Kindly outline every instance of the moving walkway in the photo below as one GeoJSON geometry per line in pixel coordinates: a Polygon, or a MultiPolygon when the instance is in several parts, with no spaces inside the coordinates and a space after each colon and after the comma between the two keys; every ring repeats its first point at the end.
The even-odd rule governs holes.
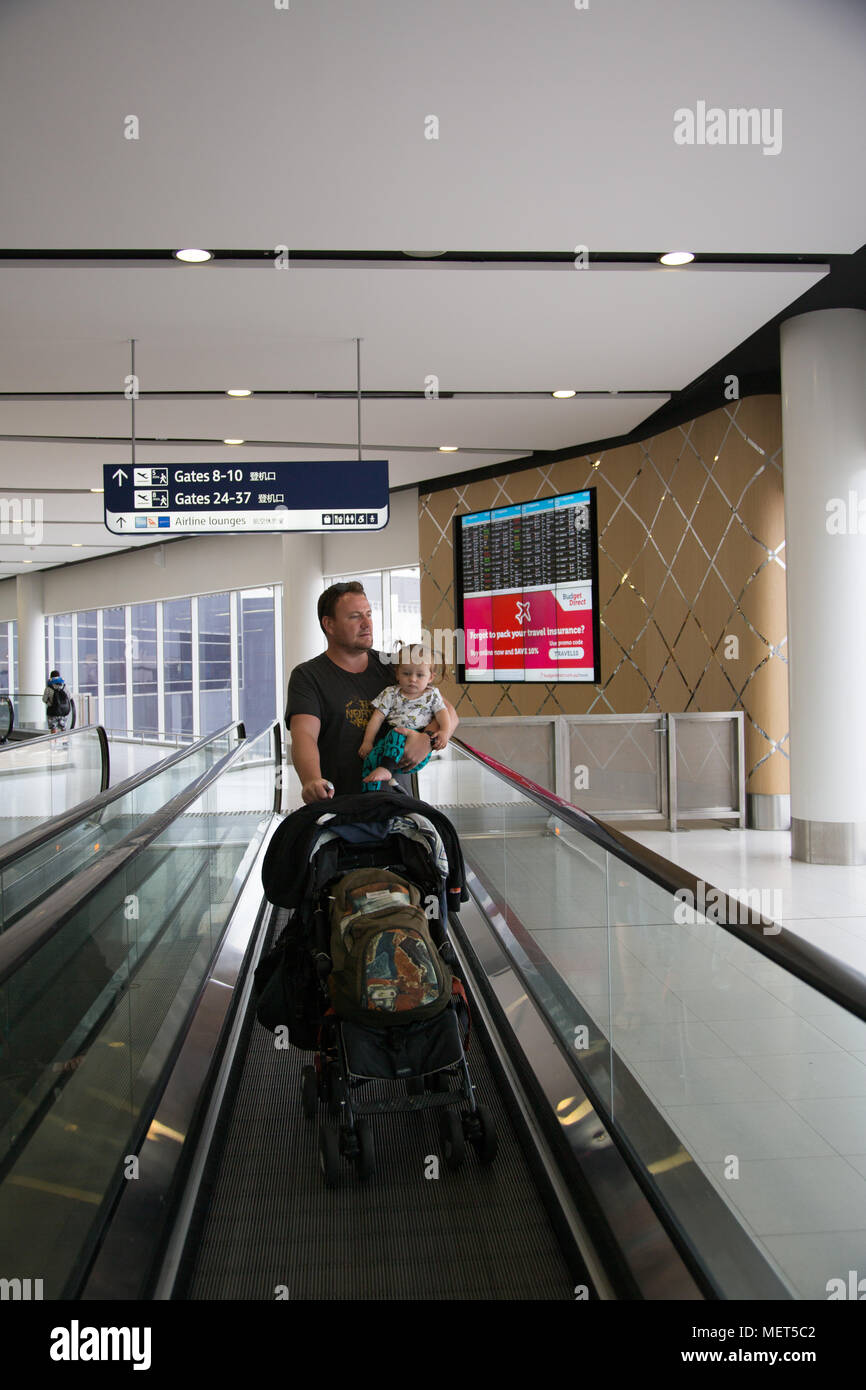
{"type": "MultiPolygon", "coordinates": [[[[377,1124],[377,1174],[363,1185],[349,1165],[337,1191],[327,1189],[319,1174],[315,1123],[304,1118],[300,1102],[301,1053],[280,1046],[254,1019],[251,972],[286,920],[261,899],[261,860],[276,823],[274,792],[283,778],[275,729],[221,757],[197,780],[0,936],[0,1003],[4,1025],[0,1094],[0,1274],[45,1278],[46,1297],[94,1299],[706,1299],[811,1297],[782,1250],[731,1195],[705,1141],[691,1142],[650,1053],[682,1046],[676,1065],[689,1074],[700,1033],[694,1012],[680,1023],[664,1014],[683,993],[732,990],[732,970],[777,989],[798,985],[866,1036],[866,989],[849,971],[761,920],[725,925],[695,919],[671,938],[680,892],[697,890],[689,876],[458,742],[419,776],[421,797],[447,811],[461,835],[472,899],[451,922],[451,934],[473,1005],[472,1072],[483,1101],[495,1110],[501,1151],[488,1171],[470,1154],[457,1173],[431,1162],[440,1152],[431,1111],[377,1124]],[[655,1001],[658,1033],[636,1026],[641,997],[655,1001]]],[[[780,1163],[775,1184],[794,1222],[802,1196],[780,1163]]],[[[826,1259],[845,1259],[841,1238],[826,1259]]]]}

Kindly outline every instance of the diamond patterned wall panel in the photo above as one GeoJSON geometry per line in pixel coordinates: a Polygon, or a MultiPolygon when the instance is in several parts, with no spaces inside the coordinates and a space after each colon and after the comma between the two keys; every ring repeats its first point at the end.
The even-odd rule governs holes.
{"type": "Polygon", "coordinates": [[[466,742],[544,787],[555,789],[556,781],[555,750],[555,728],[553,724],[534,724],[523,719],[515,723],[502,719],[494,723],[464,726],[466,742]]]}
{"type": "Polygon", "coordinates": [[[737,402],[643,442],[535,468],[423,494],[418,498],[423,620],[428,629],[454,629],[452,518],[456,514],[523,502],[589,486],[597,486],[602,683],[599,687],[558,684],[462,685],[446,680],[446,690],[462,716],[494,717],[570,713],[640,713],[745,710],[746,791],[767,794],[789,793],[784,516],[782,481],[780,398],[766,395],[737,402]]]}

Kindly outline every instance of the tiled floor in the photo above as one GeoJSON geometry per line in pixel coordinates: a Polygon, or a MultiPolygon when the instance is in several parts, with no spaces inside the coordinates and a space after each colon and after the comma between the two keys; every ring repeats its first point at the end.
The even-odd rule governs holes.
{"type": "Polygon", "coordinates": [[[628,831],[632,838],[708,882],[731,891],[764,890],[765,896],[776,891],[781,912],[772,915],[781,925],[866,975],[866,866],[846,867],[806,864],[791,859],[791,832],[711,829],[671,832],[632,830],[628,831]]]}

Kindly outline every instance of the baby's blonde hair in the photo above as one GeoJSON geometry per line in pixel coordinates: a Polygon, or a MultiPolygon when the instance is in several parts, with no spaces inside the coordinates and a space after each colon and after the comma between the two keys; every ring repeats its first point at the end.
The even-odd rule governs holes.
{"type": "Polygon", "coordinates": [[[423,643],[402,645],[395,652],[393,659],[395,678],[397,670],[403,665],[416,664],[424,664],[429,666],[431,670],[430,685],[438,685],[442,681],[444,674],[444,663],[442,655],[423,643]]]}

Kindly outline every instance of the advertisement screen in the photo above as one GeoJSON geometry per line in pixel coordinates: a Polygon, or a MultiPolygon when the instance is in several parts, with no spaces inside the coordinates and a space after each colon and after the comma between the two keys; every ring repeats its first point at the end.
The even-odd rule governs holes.
{"type": "Polygon", "coordinates": [[[460,682],[601,682],[598,649],[597,543],[594,488],[564,495],[456,517],[454,538],[456,571],[457,621],[465,636],[465,664],[457,670],[460,682]]]}

